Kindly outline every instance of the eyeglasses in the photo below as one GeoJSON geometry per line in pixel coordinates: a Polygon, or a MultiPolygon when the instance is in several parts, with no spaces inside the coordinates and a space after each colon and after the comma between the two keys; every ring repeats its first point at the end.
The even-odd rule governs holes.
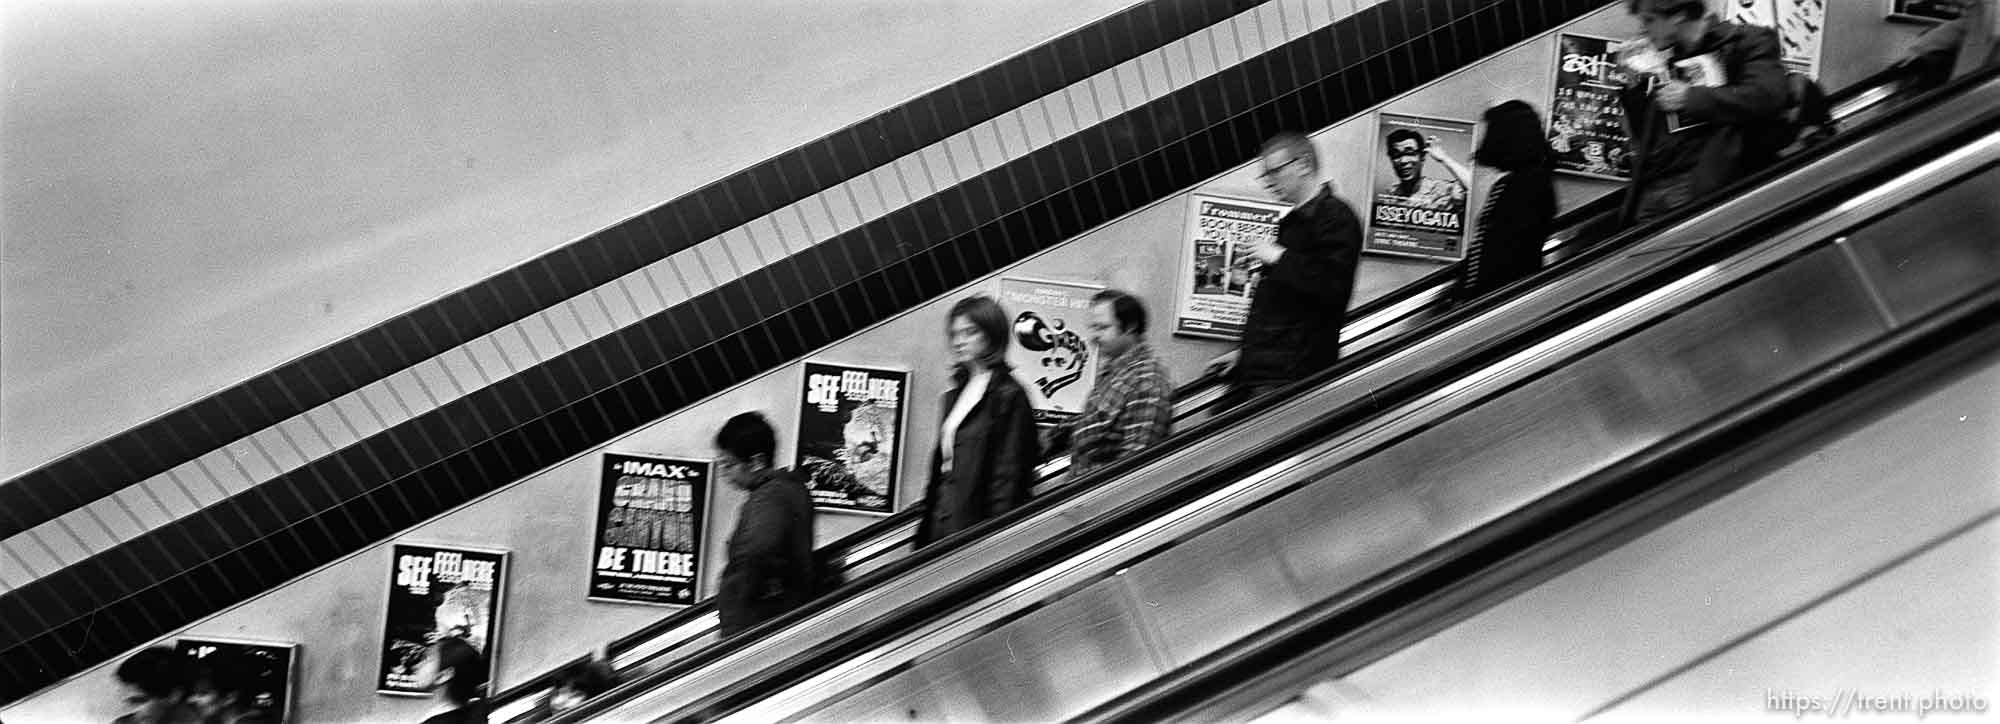
{"type": "Polygon", "coordinates": [[[1294,157],[1272,168],[1262,170],[1257,174],[1257,178],[1261,180],[1269,178],[1285,168],[1300,160],[1300,157],[1294,157]]]}

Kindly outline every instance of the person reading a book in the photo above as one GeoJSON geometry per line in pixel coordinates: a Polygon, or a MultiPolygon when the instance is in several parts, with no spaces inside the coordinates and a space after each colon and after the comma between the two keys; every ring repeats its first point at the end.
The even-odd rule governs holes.
{"type": "Polygon", "coordinates": [[[1642,37],[1617,46],[1618,59],[1632,78],[1621,94],[1636,166],[1627,215],[1639,222],[1650,221],[1772,164],[1785,143],[1784,112],[1789,90],[1778,35],[1769,28],[1724,21],[1710,12],[1703,0],[1627,0],[1627,7],[1642,28],[1642,37]]]}

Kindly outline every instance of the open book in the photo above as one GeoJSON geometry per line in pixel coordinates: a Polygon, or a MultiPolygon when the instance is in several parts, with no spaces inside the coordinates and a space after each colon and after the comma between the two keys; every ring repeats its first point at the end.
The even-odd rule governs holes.
{"type": "MultiPolygon", "coordinates": [[[[1726,84],[1727,80],[1720,60],[1714,54],[1710,53],[1675,61],[1671,66],[1670,77],[1694,87],[1720,87],[1726,84]]],[[[1678,113],[1666,113],[1669,132],[1678,132],[1702,126],[1706,122],[1683,123],[1678,113]]]]}
{"type": "MultiPolygon", "coordinates": [[[[1713,53],[1705,54],[1672,62],[1668,53],[1653,47],[1645,38],[1634,38],[1614,45],[1612,49],[1626,69],[1640,76],[1650,76],[1656,85],[1676,80],[1697,87],[1719,87],[1727,84],[1727,79],[1721,62],[1713,53]]],[[[1683,123],[1678,113],[1668,111],[1666,115],[1668,132],[1677,132],[1699,127],[1704,123],[1683,123]]]]}

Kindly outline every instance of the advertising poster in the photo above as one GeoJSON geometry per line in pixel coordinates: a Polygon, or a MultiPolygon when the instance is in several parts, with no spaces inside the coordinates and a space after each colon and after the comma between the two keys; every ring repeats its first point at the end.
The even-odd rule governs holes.
{"type": "Polygon", "coordinates": [[[615,453],[603,454],[588,597],[593,600],[660,605],[690,605],[699,600],[697,589],[711,468],[707,461],[615,453]]]}
{"type": "Polygon", "coordinates": [[[233,658],[232,667],[247,676],[249,683],[246,694],[249,700],[240,702],[261,715],[258,721],[280,724],[288,720],[296,645],[286,643],[269,643],[203,638],[180,638],[174,644],[176,653],[196,660],[223,657],[233,658]]]}
{"type": "Polygon", "coordinates": [[[1959,15],[1957,0],[1888,0],[1889,4],[1888,17],[1897,20],[1926,23],[1938,23],[1956,19],[1959,15]]]}
{"type": "Polygon", "coordinates": [[[1038,426],[1050,426],[1079,414],[1095,380],[1098,360],[1086,337],[1092,297],[1104,288],[1096,285],[1009,278],[1000,279],[998,300],[1013,316],[1014,344],[1009,347],[1007,360],[1030,399],[1038,426]]]}
{"type": "Polygon", "coordinates": [[[1776,29],[1780,37],[1784,62],[1791,71],[1817,78],[1826,13],[1826,0],[1724,0],[1725,10],[1724,17],[1728,20],[1764,26],[1776,29]]]}
{"type": "Polygon", "coordinates": [[[1549,103],[1549,141],[1556,154],[1556,172],[1602,179],[1623,181],[1631,179],[1631,160],[1628,155],[1628,135],[1625,129],[1624,111],[1618,100],[1619,91],[1627,81],[1631,73],[1617,63],[1611,48],[1617,41],[1604,38],[1563,33],[1559,38],[1552,97],[1549,103]]]}
{"type": "Polygon", "coordinates": [[[383,694],[429,696],[428,682],[419,680],[423,661],[432,642],[448,637],[459,638],[486,656],[491,670],[497,670],[498,634],[505,577],[506,553],[500,551],[401,544],[392,545],[392,567],[376,691],[383,694]]]}
{"type": "Polygon", "coordinates": [[[806,363],[797,431],[797,470],[804,474],[816,508],[885,515],[895,511],[896,478],[900,468],[903,417],[906,409],[908,372],[812,362],[806,363]]]}
{"type": "Polygon", "coordinates": [[[1383,113],[1379,114],[1370,211],[1364,251],[1454,261],[1462,256],[1470,229],[1467,217],[1470,193],[1470,159],[1474,145],[1474,123],[1383,113]]]}
{"type": "Polygon", "coordinates": [[[1174,331],[1175,335],[1239,341],[1249,306],[1250,295],[1257,284],[1259,265],[1249,253],[1252,242],[1275,239],[1278,220],[1289,210],[1289,205],[1192,193],[1185,232],[1174,331]]]}

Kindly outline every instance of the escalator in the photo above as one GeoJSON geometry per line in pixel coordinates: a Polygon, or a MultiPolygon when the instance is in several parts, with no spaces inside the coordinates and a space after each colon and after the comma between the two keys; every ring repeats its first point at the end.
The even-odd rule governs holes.
{"type": "MultiPolygon", "coordinates": [[[[1785,283],[1842,287],[1858,310],[1880,301],[1889,323],[1826,362],[1793,364],[1793,377],[1740,401],[1690,398],[1681,404],[1702,420],[1529,505],[1075,717],[1087,721],[1291,721],[1348,717],[1416,717],[1509,711],[1545,720],[1646,718],[1695,711],[1840,717],[1873,713],[1978,713],[1994,680],[1994,551],[2000,549],[2000,461],[1993,446],[2000,412],[2000,264],[1991,231],[2000,219],[2000,171],[1989,154],[1984,167],[1961,179],[1945,179],[1856,228],[1827,228],[1854,266],[1799,260],[1863,282],[1803,274],[1785,283]]],[[[1738,303],[1736,313],[1750,319],[1797,313],[1738,303]]]]}
{"type": "MultiPolygon", "coordinates": [[[[641,427],[1218,174],[1254,154],[1256,141],[1277,129],[1324,127],[1603,6],[1601,2],[1370,0],[1307,7],[1306,22],[1271,3],[1142,2],[992,69],[789,152],[216,395],[1,486],[0,530],[41,541],[43,532],[80,544],[36,563],[34,580],[0,593],[0,700],[9,703],[270,592],[641,427]],[[918,153],[925,183],[857,227],[815,225],[816,213],[798,219],[806,235],[786,238],[790,219],[775,222],[781,245],[761,267],[654,291],[651,301],[624,284],[631,273],[643,277],[733,230],[870,185],[868,173],[918,153]],[[986,154],[982,123],[1033,109],[1043,96],[1072,101],[1064,119],[1025,125],[1049,137],[1027,153],[986,154]],[[94,510],[164,484],[187,493],[187,509],[159,505],[164,519],[113,531],[94,510]],[[1080,113],[1067,89],[1098,91],[1100,80],[1118,92],[1080,113]],[[1170,84],[1120,69],[1165,57],[1170,84]],[[930,178],[938,154],[953,173],[930,178]]],[[[310,696],[343,696],[316,686],[310,696]]]]}
{"type": "MultiPolygon", "coordinates": [[[[1675,366],[1728,370],[1727,395],[1749,395],[1791,373],[1741,349],[1712,359],[1698,346],[1663,352],[1647,323],[1701,337],[1723,330],[1797,354],[1797,365],[1822,364],[1898,320],[1895,303],[1848,265],[1864,251],[1821,235],[1829,227],[1857,224],[1904,198],[1981,167],[1998,91],[1989,78],[1872,121],[1847,141],[1773,172],[1721,204],[1649,229],[1631,246],[1573,259],[1537,280],[1430,323],[1407,345],[1371,349],[1260,409],[1225,417],[1203,441],[1117,470],[1147,486],[1100,486],[1014,515],[1009,535],[897,563],[900,578],[880,577],[871,586],[646,676],[582,712],[621,721],[734,715],[750,720],[793,718],[947,718],[973,710],[988,718],[1053,718],[1076,714],[1363,579],[1363,571],[1329,568],[1319,552],[1344,549],[1359,558],[1415,556],[1548,491],[1532,487],[1586,475],[1636,451],[1668,430],[1678,397],[1705,390],[1706,379],[1675,366]],[[1461,496],[1444,503],[1397,500],[1392,488],[1435,488],[1434,477],[1473,473],[1462,443],[1438,444],[1439,431],[1456,431],[1497,451],[1480,470],[1537,470],[1514,500],[1461,496]],[[1536,409],[1588,410],[1594,394],[1649,413],[1633,419],[1608,413],[1570,435],[1536,409]],[[1221,532],[1323,530],[1326,511],[1352,507],[1381,516],[1343,531],[1276,541],[1221,532]],[[1831,294],[1841,280],[1866,287],[1843,299],[1851,308],[1812,307],[1785,293],[1831,294]],[[1610,372],[1586,376],[1565,365],[1624,349],[1610,372]],[[1776,320],[1727,315],[1745,300],[1793,314],[1776,320]],[[1522,390],[1549,395],[1541,405],[1500,405],[1522,390]],[[1311,504],[1265,505],[1275,499],[1310,493],[1330,498],[1311,504]],[[1385,465],[1347,486],[1322,481],[1385,465]],[[1182,618],[1140,625],[1138,613],[1182,618]],[[1335,589],[1300,593],[1300,581],[1335,589]],[[1202,633],[1187,642],[1159,631],[1202,633]],[[1279,600],[1289,580],[1298,600],[1279,600]],[[1546,439],[1509,430],[1519,424],[1546,439]]],[[[1970,263],[1970,282],[1982,283],[1988,268],[1970,263]]]]}

